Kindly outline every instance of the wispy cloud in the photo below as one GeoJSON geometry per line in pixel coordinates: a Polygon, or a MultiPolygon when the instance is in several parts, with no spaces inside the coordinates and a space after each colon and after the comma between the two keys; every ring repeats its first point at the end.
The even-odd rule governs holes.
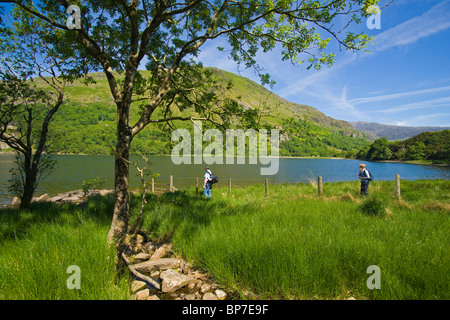
{"type": "MultiPolygon", "coordinates": [[[[424,115],[414,116],[404,119],[405,120],[401,122],[397,122],[391,123],[396,125],[417,126],[434,126],[435,121],[449,116],[450,114],[448,113],[435,113],[433,114],[428,114],[424,115]],[[400,123],[402,124],[397,124],[400,123]]],[[[450,127],[450,123],[443,123],[439,125],[442,127],[450,127]]]]}
{"type": "Polygon", "coordinates": [[[406,104],[401,105],[387,109],[379,111],[377,112],[381,112],[389,114],[393,113],[397,113],[407,111],[419,109],[430,108],[435,108],[450,107],[450,97],[442,97],[444,98],[440,98],[423,101],[406,104]]]}
{"type": "MultiPolygon", "coordinates": [[[[446,29],[450,28],[450,0],[445,0],[435,5],[427,11],[419,16],[415,17],[400,24],[381,33],[374,38],[374,44],[369,47],[369,51],[373,52],[369,55],[374,55],[391,48],[411,44],[421,39],[446,29]]],[[[319,81],[323,82],[329,78],[329,76],[346,66],[351,64],[361,58],[367,57],[367,54],[359,53],[352,53],[344,56],[344,58],[331,67],[309,75],[292,83],[279,91],[278,94],[284,97],[292,96],[298,94],[319,81]]]]}
{"type": "Polygon", "coordinates": [[[411,44],[421,39],[446,29],[450,28],[450,0],[446,0],[437,4],[421,15],[400,24],[378,35],[374,39],[374,45],[370,48],[374,52],[380,52],[395,47],[411,44]]]}
{"type": "Polygon", "coordinates": [[[351,102],[352,104],[357,105],[365,103],[385,101],[389,100],[406,98],[414,96],[430,94],[438,93],[448,91],[450,91],[450,86],[440,87],[436,88],[420,90],[405,92],[386,95],[377,96],[360,98],[352,99],[351,102]]]}
{"type": "Polygon", "coordinates": [[[364,119],[364,116],[362,112],[358,110],[352,102],[347,99],[347,86],[344,86],[341,97],[340,96],[340,101],[334,103],[334,105],[341,109],[345,112],[350,114],[355,117],[359,119],[364,119]]]}

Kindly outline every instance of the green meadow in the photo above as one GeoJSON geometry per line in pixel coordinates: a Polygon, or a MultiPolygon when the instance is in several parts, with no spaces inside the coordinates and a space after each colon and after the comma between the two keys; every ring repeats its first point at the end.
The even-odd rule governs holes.
{"type": "MultiPolygon", "coordinates": [[[[369,198],[360,198],[358,182],[324,183],[324,196],[318,197],[315,183],[288,185],[270,185],[267,198],[263,185],[233,188],[230,196],[227,188],[213,187],[213,199],[205,200],[192,189],[159,196],[149,195],[141,226],[142,231],[157,241],[171,241],[175,251],[197,267],[211,273],[221,285],[236,293],[235,297],[242,299],[345,299],[352,297],[359,299],[450,299],[450,182],[441,180],[402,181],[402,200],[396,200],[394,182],[378,181],[371,183],[369,198]],[[367,272],[368,266],[379,266],[381,289],[369,289],[366,282],[372,274],[367,272]]],[[[0,210],[0,299],[128,299],[130,293],[128,289],[130,278],[125,274],[118,278],[113,263],[114,259],[106,244],[114,199],[110,197],[102,198],[97,196],[90,199],[85,206],[44,204],[35,204],[30,213],[8,209],[0,210]],[[66,283],[69,276],[66,271],[71,264],[81,268],[81,289],[68,289],[66,283]]],[[[132,195],[130,226],[135,223],[140,203],[140,195],[132,195]]]]}

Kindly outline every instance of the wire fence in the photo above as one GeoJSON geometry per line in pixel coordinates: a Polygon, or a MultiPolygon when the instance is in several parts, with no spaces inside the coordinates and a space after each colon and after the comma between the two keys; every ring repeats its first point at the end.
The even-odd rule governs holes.
{"type": "MultiPolygon", "coordinates": [[[[173,176],[169,175],[169,183],[154,182],[156,181],[152,177],[151,186],[151,192],[158,195],[169,192],[173,192],[179,190],[186,190],[195,187],[197,194],[200,188],[203,188],[204,179],[196,177],[195,179],[189,178],[177,178],[177,185],[175,188],[173,176]]],[[[241,189],[247,185],[263,183],[265,188],[265,196],[268,196],[269,188],[269,178],[261,179],[245,179],[227,178],[220,181],[225,180],[228,188],[228,193],[231,194],[233,189],[237,188],[241,189]],[[236,181],[246,182],[243,184],[236,184],[236,181]]],[[[323,196],[323,180],[322,176],[318,176],[316,182],[311,179],[308,181],[317,187],[317,192],[318,196],[323,196]]],[[[397,199],[401,199],[401,187],[400,174],[395,174],[395,196],[397,199]]],[[[271,184],[277,184],[276,181],[271,181],[271,184]]],[[[286,183],[285,181],[279,181],[279,184],[286,183]]]]}

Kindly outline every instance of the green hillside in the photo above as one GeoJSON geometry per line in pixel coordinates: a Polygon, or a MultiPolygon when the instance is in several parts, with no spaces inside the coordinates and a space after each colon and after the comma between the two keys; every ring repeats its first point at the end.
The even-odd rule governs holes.
{"type": "Polygon", "coordinates": [[[385,138],[381,138],[377,140],[372,144],[362,149],[357,155],[358,158],[370,160],[392,160],[401,161],[406,160],[411,161],[426,161],[450,163],[450,130],[442,130],[444,131],[430,132],[424,132],[406,140],[390,142],[385,138]]]}
{"type": "MultiPolygon", "coordinates": [[[[333,156],[354,156],[358,150],[368,144],[362,133],[354,129],[348,122],[334,119],[325,115],[313,107],[290,102],[278,96],[255,82],[232,73],[217,69],[212,69],[220,78],[224,84],[229,82],[233,84],[227,95],[237,100],[247,109],[256,109],[261,115],[261,123],[268,126],[281,129],[282,135],[281,149],[280,154],[286,156],[320,156],[324,157],[333,156]]],[[[99,154],[111,154],[110,144],[114,145],[115,139],[115,124],[116,110],[104,73],[92,73],[92,78],[97,82],[87,86],[80,82],[75,82],[66,86],[66,103],[55,116],[51,126],[49,152],[54,153],[99,154]]],[[[151,124],[135,137],[132,144],[132,153],[142,152],[142,153],[158,155],[170,153],[170,137],[162,125],[151,124]]],[[[135,102],[131,110],[131,124],[137,120],[139,107],[135,102]]],[[[175,126],[191,129],[192,124],[179,122],[175,126]]],[[[173,114],[182,113],[178,110],[173,110],[173,114]]],[[[141,71],[144,76],[148,71],[141,71]]],[[[224,93],[216,92],[220,96],[224,93]]]]}

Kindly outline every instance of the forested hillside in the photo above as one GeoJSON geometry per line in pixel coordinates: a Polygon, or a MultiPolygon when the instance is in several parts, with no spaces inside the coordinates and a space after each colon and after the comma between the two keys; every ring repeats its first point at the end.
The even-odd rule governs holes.
{"type": "Polygon", "coordinates": [[[385,138],[378,139],[372,144],[364,148],[357,154],[357,158],[369,160],[396,160],[400,161],[407,160],[425,160],[450,162],[450,130],[442,130],[444,131],[432,132],[424,132],[406,140],[400,141],[390,142],[385,138]]]}
{"type": "MultiPolygon", "coordinates": [[[[252,109],[257,111],[261,126],[281,129],[282,137],[280,156],[342,156],[353,157],[359,149],[368,144],[363,134],[352,127],[348,122],[334,119],[325,115],[313,107],[292,103],[276,95],[253,81],[235,74],[214,68],[217,78],[229,87],[229,91],[214,93],[220,97],[226,95],[236,100],[247,109],[252,109]]],[[[78,82],[66,85],[66,101],[55,116],[50,127],[50,140],[48,152],[70,154],[112,154],[110,145],[114,146],[116,130],[115,124],[116,112],[106,79],[102,73],[92,73],[92,77],[96,83],[88,85],[78,82]]],[[[170,153],[170,131],[167,125],[163,124],[151,124],[135,137],[132,144],[132,153],[141,153],[157,155],[170,153]]],[[[138,103],[133,103],[131,111],[131,124],[137,120],[138,103]]],[[[188,129],[192,132],[192,122],[174,122],[175,127],[188,129]]],[[[180,111],[174,106],[171,111],[175,115],[183,115],[180,111]]]]}

